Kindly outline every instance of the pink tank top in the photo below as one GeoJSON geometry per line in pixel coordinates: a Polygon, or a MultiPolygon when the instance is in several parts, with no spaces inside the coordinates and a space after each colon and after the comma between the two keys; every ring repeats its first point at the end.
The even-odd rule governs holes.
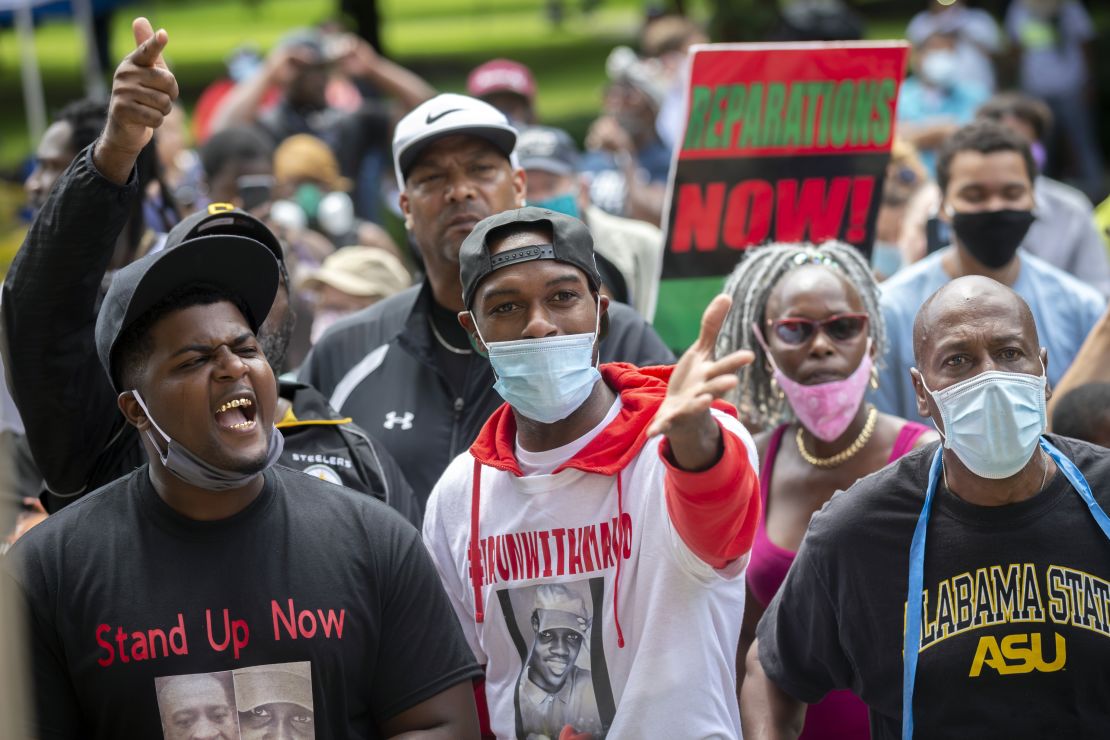
{"type": "MultiPolygon", "coordinates": [[[[767,538],[765,515],[775,459],[788,425],[784,424],[773,430],[760,473],[760,491],[763,505],[760,524],[756,532],[746,576],[751,593],[762,605],[767,605],[781,586],[797,553],[774,544],[767,538]]],[[[849,690],[830,692],[822,701],[809,707],[800,740],[820,740],[869,738],[869,723],[866,705],[849,690]]],[[[893,462],[911,450],[919,437],[930,429],[925,425],[908,421],[901,429],[892,448],[888,463],[893,462]]]]}

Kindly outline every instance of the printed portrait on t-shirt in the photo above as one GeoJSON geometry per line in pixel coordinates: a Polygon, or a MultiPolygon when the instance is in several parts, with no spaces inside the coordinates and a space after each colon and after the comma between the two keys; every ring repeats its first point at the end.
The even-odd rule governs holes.
{"type": "Polygon", "coordinates": [[[600,614],[605,585],[602,576],[572,582],[550,583],[522,588],[501,590],[498,594],[509,631],[520,655],[521,667],[515,697],[517,735],[528,740],[555,740],[561,736],[598,740],[605,737],[615,711],[599,625],[595,628],[593,615],[600,614]]]}
{"type": "Polygon", "coordinates": [[[154,679],[164,740],[252,740],[264,738],[281,738],[298,739],[315,737],[311,673],[309,661],[246,667],[230,671],[161,677],[154,679]]]}
{"type": "Polygon", "coordinates": [[[190,674],[156,678],[155,686],[164,740],[233,740],[240,737],[232,675],[230,671],[190,674]]]}
{"type": "Polygon", "coordinates": [[[315,738],[311,667],[308,661],[247,667],[233,670],[235,696],[241,739],[248,740],[277,737],[295,739],[315,738]]]}

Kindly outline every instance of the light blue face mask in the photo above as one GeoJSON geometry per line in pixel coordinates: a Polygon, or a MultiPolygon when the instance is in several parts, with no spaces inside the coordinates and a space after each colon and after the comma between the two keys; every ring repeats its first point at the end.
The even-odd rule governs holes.
{"type": "Polygon", "coordinates": [[[584,403],[601,377],[594,361],[594,349],[600,322],[600,296],[595,332],[490,343],[485,341],[477,327],[477,322],[471,314],[478,336],[486,347],[496,380],[493,387],[504,400],[527,418],[549,424],[566,418],[584,403]]]}
{"type": "Polygon", "coordinates": [[[528,200],[527,205],[547,209],[576,218],[580,218],[576,195],[575,191],[568,191],[568,192],[545,199],[537,200],[528,200]]]}
{"type": "Polygon", "coordinates": [[[952,450],[964,465],[977,476],[990,479],[1008,478],[1018,473],[1028,462],[1036,451],[1040,437],[1046,428],[1046,380],[1042,366],[1042,375],[996,371],[985,372],[936,392],[927,389],[939,408],[943,428],[944,447],[952,450]]]}
{"type": "Polygon", "coordinates": [[[257,471],[250,473],[225,470],[203,460],[167,435],[154,420],[138,391],[131,392],[153,427],[166,442],[167,450],[164,454],[153,435],[147,429],[147,435],[158,454],[163,466],[181,480],[197,488],[214,491],[222,491],[244,487],[261,473],[277,462],[283,452],[284,438],[276,427],[271,426],[267,458],[257,471]]]}
{"type": "Polygon", "coordinates": [[[902,256],[900,248],[897,244],[876,240],[872,247],[871,260],[871,266],[883,279],[888,278],[896,273],[902,265],[902,256]]]}

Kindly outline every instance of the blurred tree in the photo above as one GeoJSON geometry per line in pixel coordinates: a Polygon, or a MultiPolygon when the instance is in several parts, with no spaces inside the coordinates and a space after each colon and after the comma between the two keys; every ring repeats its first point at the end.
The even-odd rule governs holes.
{"type": "Polygon", "coordinates": [[[712,41],[758,41],[767,39],[780,23],[780,18],[777,3],[766,0],[714,0],[709,26],[709,33],[712,41]]]}
{"type": "Polygon", "coordinates": [[[340,0],[340,12],[352,22],[355,33],[365,40],[382,56],[388,56],[382,44],[381,35],[381,20],[377,0],[340,0]]]}

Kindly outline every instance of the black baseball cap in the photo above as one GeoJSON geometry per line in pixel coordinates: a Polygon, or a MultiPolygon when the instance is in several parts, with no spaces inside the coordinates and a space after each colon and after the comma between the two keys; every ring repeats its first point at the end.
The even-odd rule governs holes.
{"type": "Polygon", "coordinates": [[[496,214],[480,221],[464,241],[460,250],[460,267],[464,304],[469,310],[480,282],[493,272],[504,267],[534,260],[548,259],[571,264],[584,272],[592,289],[600,291],[601,279],[596,262],[592,237],[586,225],[578,219],[547,209],[535,207],[525,207],[496,214]],[[537,244],[514,248],[490,255],[489,242],[500,231],[510,225],[540,223],[548,225],[552,232],[551,244],[537,244]]]}
{"type": "Polygon", "coordinates": [[[240,236],[223,234],[190,239],[171,249],[164,249],[137,260],[115,272],[98,314],[95,330],[96,349],[101,363],[117,391],[122,392],[113,368],[114,354],[120,339],[134,323],[172,291],[184,286],[202,283],[221,288],[241,298],[247,310],[246,320],[255,333],[269,313],[278,289],[278,264],[271,249],[258,241],[240,236]]]}
{"type": "Polygon", "coordinates": [[[228,203],[214,203],[182,219],[167,235],[162,249],[172,249],[187,240],[202,236],[219,235],[231,235],[245,237],[259,242],[268,247],[279,262],[284,262],[283,248],[277,236],[259,219],[247,212],[228,203]]]}
{"type": "Polygon", "coordinates": [[[566,131],[558,128],[545,126],[532,126],[521,131],[518,135],[515,152],[522,168],[526,170],[537,170],[558,175],[569,175],[577,172],[580,164],[580,156],[575,142],[566,131]]]}

